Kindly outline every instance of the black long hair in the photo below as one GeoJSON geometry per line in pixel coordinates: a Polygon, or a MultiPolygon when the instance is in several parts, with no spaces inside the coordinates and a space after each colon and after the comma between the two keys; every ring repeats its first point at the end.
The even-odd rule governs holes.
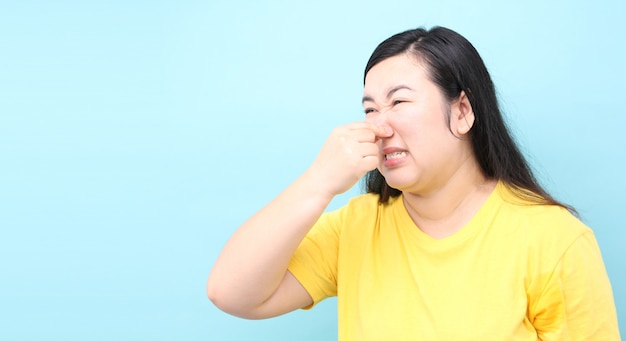
{"type": "MultiPolygon", "coordinates": [[[[562,206],[575,214],[573,208],[556,200],[544,190],[535,177],[528,163],[514,141],[504,121],[498,103],[495,88],[484,62],[472,44],[461,35],[452,30],[438,26],[428,30],[420,28],[396,34],[379,44],[372,54],[365,68],[364,77],[370,69],[385,59],[405,53],[410,53],[425,64],[430,78],[439,88],[448,102],[458,99],[462,91],[467,95],[475,115],[475,121],[470,134],[472,149],[480,167],[485,176],[502,181],[507,186],[521,199],[532,203],[562,206]]],[[[389,198],[400,195],[401,191],[388,185],[380,172],[376,169],[367,174],[365,178],[366,192],[379,194],[381,203],[387,202],[389,198]]]]}

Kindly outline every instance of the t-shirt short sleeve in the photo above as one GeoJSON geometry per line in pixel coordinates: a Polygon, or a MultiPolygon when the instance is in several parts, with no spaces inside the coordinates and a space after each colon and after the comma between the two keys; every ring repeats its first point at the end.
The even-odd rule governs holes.
{"type": "Polygon", "coordinates": [[[564,339],[573,340],[619,340],[615,308],[613,302],[612,290],[596,240],[592,231],[588,231],[575,240],[564,254],[545,285],[542,293],[533,309],[533,323],[541,340],[560,340],[564,339]]]}
{"type": "Polygon", "coordinates": [[[305,288],[314,301],[314,305],[328,297],[336,296],[337,290],[337,267],[339,240],[339,228],[341,224],[342,209],[336,211],[324,213],[318,220],[303,240],[292,257],[288,269],[305,288]]]}

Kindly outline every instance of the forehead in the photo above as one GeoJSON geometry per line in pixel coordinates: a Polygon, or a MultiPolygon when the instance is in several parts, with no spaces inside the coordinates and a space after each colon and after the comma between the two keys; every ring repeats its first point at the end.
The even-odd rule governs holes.
{"type": "Polygon", "coordinates": [[[388,58],[380,62],[370,69],[365,78],[365,85],[364,92],[374,94],[379,91],[384,91],[389,88],[401,84],[405,84],[415,88],[430,82],[427,69],[423,63],[415,57],[406,53],[388,58]]]}

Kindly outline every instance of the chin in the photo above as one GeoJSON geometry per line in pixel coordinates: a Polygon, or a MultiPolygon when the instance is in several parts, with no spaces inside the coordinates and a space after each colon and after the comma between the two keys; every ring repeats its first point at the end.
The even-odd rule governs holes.
{"type": "Polygon", "coordinates": [[[386,178],[385,180],[388,186],[393,187],[391,188],[397,189],[401,191],[404,191],[405,187],[406,189],[408,184],[407,182],[399,181],[393,181],[396,179],[388,179],[386,178]]]}
{"type": "Polygon", "coordinates": [[[391,174],[387,173],[385,177],[384,173],[386,183],[391,187],[399,190],[403,192],[410,189],[410,188],[414,188],[418,181],[413,173],[411,176],[399,176],[402,174],[391,174]]]}

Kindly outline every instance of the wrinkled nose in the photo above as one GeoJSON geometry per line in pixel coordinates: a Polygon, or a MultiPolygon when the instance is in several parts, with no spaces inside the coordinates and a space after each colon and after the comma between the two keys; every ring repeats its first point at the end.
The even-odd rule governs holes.
{"type": "Polygon", "coordinates": [[[394,131],[387,119],[387,115],[383,114],[379,114],[375,115],[367,116],[365,121],[376,125],[380,127],[384,128],[387,133],[385,136],[379,136],[381,139],[388,138],[392,136],[394,131]]]}

